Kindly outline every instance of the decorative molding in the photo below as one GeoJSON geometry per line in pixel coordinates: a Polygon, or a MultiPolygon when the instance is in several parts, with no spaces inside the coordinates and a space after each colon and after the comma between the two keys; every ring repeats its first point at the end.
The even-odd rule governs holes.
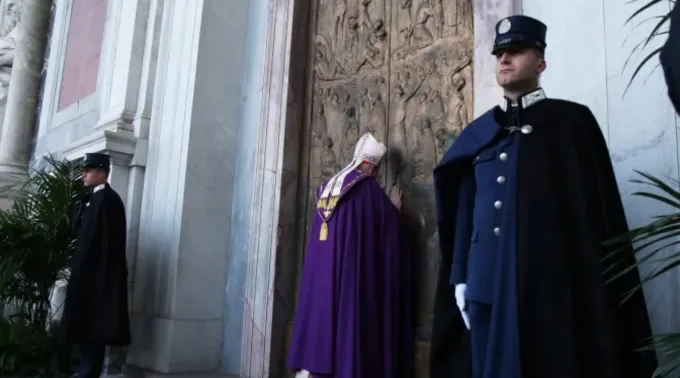
{"type": "Polygon", "coordinates": [[[281,199],[285,141],[287,133],[287,117],[293,19],[296,0],[270,0],[267,38],[264,49],[266,53],[264,67],[262,74],[264,79],[260,121],[255,166],[253,212],[251,228],[252,230],[246,278],[244,322],[241,375],[245,377],[270,377],[274,297],[276,268],[278,227],[281,209],[281,199]],[[262,283],[266,285],[266,290],[261,288],[262,283]]]}
{"type": "Polygon", "coordinates": [[[64,158],[71,160],[79,159],[86,153],[105,152],[110,154],[117,164],[124,165],[129,165],[136,151],[137,139],[131,132],[115,132],[107,130],[100,130],[72,144],[61,151],[64,158]]]}
{"type": "MultiPolygon", "coordinates": [[[[104,34],[102,40],[102,46],[100,56],[100,62],[97,79],[97,90],[103,89],[99,97],[100,105],[110,103],[112,84],[114,77],[113,72],[116,59],[116,48],[118,43],[121,26],[121,15],[122,13],[121,0],[107,0],[107,12],[106,23],[104,27],[104,34]]],[[[125,30],[129,33],[131,30],[125,30]]]]}
{"type": "MultiPolygon", "coordinates": [[[[99,111],[98,106],[99,101],[98,94],[98,90],[96,92],[83,98],[72,104],[60,110],[57,108],[59,100],[59,94],[54,99],[55,111],[51,115],[51,121],[48,127],[48,131],[69,123],[89,113],[99,111]]],[[[57,86],[61,89],[61,76],[57,86]]]]}
{"type": "Polygon", "coordinates": [[[57,1],[55,6],[53,26],[53,34],[50,42],[49,55],[46,66],[47,70],[44,85],[39,126],[39,135],[44,134],[52,128],[52,120],[58,108],[63,69],[65,60],[65,55],[68,39],[68,31],[70,26],[71,14],[74,0],[66,0],[62,1],[57,1]]]}
{"type": "Polygon", "coordinates": [[[53,27],[53,35],[50,42],[49,56],[47,60],[47,69],[43,92],[39,125],[39,136],[45,134],[51,130],[66,124],[90,112],[98,111],[99,101],[99,90],[62,109],[58,109],[66,54],[73,4],[75,0],[66,0],[56,2],[53,27]]]}
{"type": "MultiPolygon", "coordinates": [[[[99,122],[95,127],[96,130],[127,131],[133,131],[133,125],[134,113],[135,112],[131,111],[124,110],[119,112],[111,112],[108,114],[112,117],[109,119],[100,118],[99,122]]],[[[104,115],[103,111],[101,114],[104,115]]]]}
{"type": "Polygon", "coordinates": [[[145,49],[146,45],[147,29],[150,12],[150,1],[128,0],[108,0],[107,17],[97,87],[100,94],[99,108],[101,112],[99,121],[95,128],[100,129],[134,130],[133,120],[137,111],[140,89],[145,71],[144,60],[148,53],[145,49]]]}

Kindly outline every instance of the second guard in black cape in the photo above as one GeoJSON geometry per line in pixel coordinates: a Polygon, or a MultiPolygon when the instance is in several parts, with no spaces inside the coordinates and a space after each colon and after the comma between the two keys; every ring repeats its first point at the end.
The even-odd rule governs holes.
{"type": "Polygon", "coordinates": [[[126,221],[124,205],[120,197],[106,182],[110,167],[110,157],[105,154],[87,154],[83,164],[83,181],[90,191],[81,202],[76,215],[76,248],[71,264],[71,275],[67,288],[67,293],[60,327],[64,342],[77,345],[80,357],[79,365],[75,375],[82,378],[99,377],[103,368],[106,346],[125,346],[131,342],[128,308],[126,248],[126,221]]]}
{"type": "Polygon", "coordinates": [[[524,16],[513,16],[498,22],[493,54],[497,56],[497,78],[506,95],[501,104],[482,115],[465,128],[434,171],[438,228],[442,258],[437,288],[431,351],[431,378],[650,378],[656,366],[655,353],[636,351],[647,344],[651,332],[644,298],[641,291],[621,306],[623,294],[641,282],[636,270],[611,284],[605,284],[602,259],[608,251],[602,243],[629,230],[605,140],[596,119],[586,106],[573,102],[548,98],[538,84],[538,76],[547,67],[543,57],[547,27],[538,20],[524,16]]]}

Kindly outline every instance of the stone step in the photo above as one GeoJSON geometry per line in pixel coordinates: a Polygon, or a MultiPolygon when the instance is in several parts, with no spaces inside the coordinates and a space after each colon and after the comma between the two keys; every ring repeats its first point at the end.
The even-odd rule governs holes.
{"type": "Polygon", "coordinates": [[[107,374],[102,376],[102,378],[239,378],[238,376],[213,372],[202,373],[204,372],[188,373],[180,373],[168,374],[151,371],[132,366],[125,366],[123,369],[123,374],[107,374]]]}

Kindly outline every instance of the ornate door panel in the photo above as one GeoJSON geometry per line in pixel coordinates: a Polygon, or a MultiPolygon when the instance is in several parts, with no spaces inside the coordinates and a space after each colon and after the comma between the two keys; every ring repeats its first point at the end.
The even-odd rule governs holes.
{"type": "Polygon", "coordinates": [[[311,42],[312,63],[308,100],[311,116],[305,129],[310,147],[308,159],[309,167],[306,208],[301,213],[310,216],[313,206],[314,188],[346,165],[351,159],[355,143],[364,132],[370,131],[388,146],[388,161],[383,170],[382,182],[387,190],[395,183],[404,189],[404,211],[416,240],[415,258],[417,341],[417,361],[419,376],[425,377],[434,298],[439,257],[436,232],[432,171],[448,144],[472,118],[472,0],[316,0],[312,6],[310,26],[315,32],[311,42]]]}

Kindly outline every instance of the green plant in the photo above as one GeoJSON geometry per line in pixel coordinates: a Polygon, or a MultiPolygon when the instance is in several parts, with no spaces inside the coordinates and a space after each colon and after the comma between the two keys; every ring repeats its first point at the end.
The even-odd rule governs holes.
{"type": "MultiPolygon", "coordinates": [[[[651,191],[636,191],[633,195],[653,200],[672,209],[669,213],[653,217],[652,223],[631,229],[628,233],[608,241],[608,245],[615,245],[623,242],[624,246],[615,250],[604,259],[609,262],[610,275],[609,283],[615,280],[624,274],[642,265],[651,271],[641,276],[641,284],[630,289],[624,301],[628,299],[629,295],[641,289],[644,284],[663,276],[670,271],[680,267],[680,249],[674,247],[680,244],[680,192],[676,188],[680,188],[680,181],[669,179],[672,186],[648,173],[634,171],[643,178],[630,180],[634,183],[651,187],[651,191]],[[628,248],[631,241],[638,260],[633,265],[623,266],[615,264],[617,255],[628,248]]],[[[649,348],[655,348],[659,357],[659,366],[654,377],[680,377],[680,333],[655,334],[650,342],[649,348]]]]}
{"type": "MultiPolygon", "coordinates": [[[[655,217],[649,224],[633,229],[627,234],[608,242],[612,244],[625,242],[623,248],[613,252],[609,257],[614,256],[632,242],[638,259],[633,265],[621,267],[610,266],[612,276],[610,282],[625,273],[642,265],[651,267],[651,271],[641,278],[641,285],[630,289],[629,295],[641,289],[642,285],[664,275],[680,266],[680,251],[676,247],[680,242],[680,193],[676,188],[680,188],[680,182],[670,179],[666,182],[649,174],[636,171],[643,178],[633,180],[634,183],[653,187],[654,191],[638,191],[632,195],[650,199],[670,207],[672,211],[668,214],[655,217]]],[[[649,44],[659,37],[667,38],[672,10],[675,6],[676,0],[631,0],[627,3],[635,3],[639,5],[627,20],[625,25],[652,13],[652,17],[646,17],[638,25],[650,20],[656,22],[648,34],[634,47],[624,65],[624,71],[632,56],[639,52],[645,54],[633,71],[626,92],[630,87],[633,81],[648,63],[656,62],[654,69],[661,64],[655,59],[660,53],[663,47],[658,47],[648,51],[649,44]]],[[[659,358],[659,365],[654,377],[680,377],[680,333],[653,334],[649,347],[655,349],[659,358]]]]}
{"type": "Polygon", "coordinates": [[[75,355],[72,349],[64,347],[50,329],[43,327],[38,327],[32,324],[13,319],[0,319],[0,363],[0,375],[8,375],[22,377],[53,377],[60,373],[68,373],[72,367],[75,355]]]}
{"type": "Polygon", "coordinates": [[[661,46],[650,51],[647,51],[648,45],[658,37],[666,37],[668,34],[668,24],[670,20],[672,6],[675,4],[675,0],[629,0],[629,4],[636,3],[640,4],[626,21],[626,25],[643,17],[648,15],[650,11],[658,12],[661,6],[670,2],[670,6],[664,11],[642,20],[636,26],[651,20],[656,22],[655,23],[649,34],[635,45],[624,65],[625,70],[630,60],[637,52],[647,53],[638,64],[634,70],[630,80],[626,89],[628,89],[637,75],[638,75],[644,66],[653,61],[652,59],[657,56],[661,51],[661,46]]]}
{"type": "Polygon", "coordinates": [[[0,324],[0,375],[37,374],[54,375],[67,364],[60,360],[53,361],[49,356],[70,356],[70,352],[56,353],[56,341],[48,329],[52,322],[51,293],[55,282],[67,278],[67,268],[75,246],[73,228],[75,207],[83,192],[83,187],[80,181],[81,169],[76,163],[55,160],[47,157],[48,169],[33,172],[24,184],[15,189],[19,197],[7,211],[0,211],[0,302],[8,303],[12,311],[11,317],[0,324]]]}

